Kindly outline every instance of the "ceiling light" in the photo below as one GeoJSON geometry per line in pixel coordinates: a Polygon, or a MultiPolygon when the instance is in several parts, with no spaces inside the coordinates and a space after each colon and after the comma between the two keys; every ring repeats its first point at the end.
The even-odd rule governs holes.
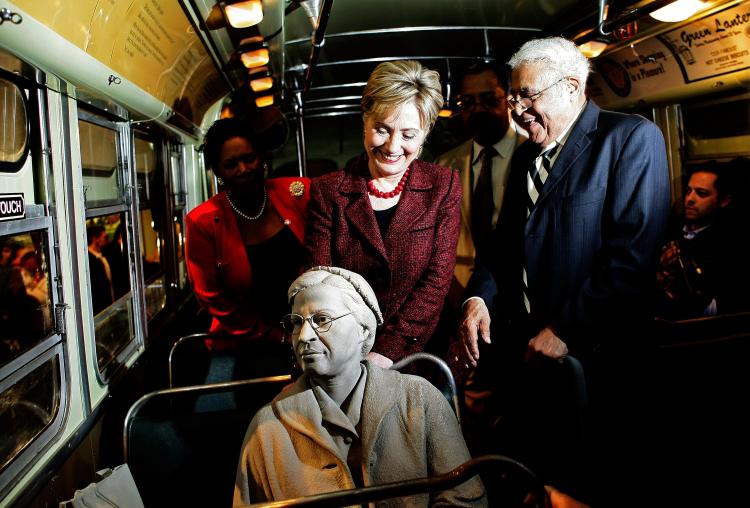
{"type": "Polygon", "coordinates": [[[257,24],[261,22],[263,18],[263,10],[261,0],[249,0],[226,5],[224,9],[227,20],[232,27],[237,28],[246,28],[257,24]]]}
{"type": "Polygon", "coordinates": [[[244,52],[240,55],[241,60],[243,64],[246,68],[252,68],[259,67],[265,65],[269,62],[269,52],[267,48],[262,48],[260,49],[244,52]]]}
{"type": "Polygon", "coordinates": [[[270,95],[262,96],[255,99],[255,102],[256,106],[260,108],[270,106],[274,104],[274,95],[272,94],[270,95]]]}
{"type": "Polygon", "coordinates": [[[595,58],[601,54],[607,47],[606,43],[600,41],[592,40],[578,46],[578,48],[585,57],[590,58],[595,58]]]}
{"type": "Polygon", "coordinates": [[[687,19],[700,10],[705,7],[705,3],[700,0],[676,0],[676,1],[650,13],[650,16],[662,22],[677,22],[687,19]]]}
{"type": "Polygon", "coordinates": [[[250,85],[251,89],[255,92],[261,92],[269,89],[273,87],[273,78],[269,76],[267,77],[262,77],[250,80],[250,85]]]}

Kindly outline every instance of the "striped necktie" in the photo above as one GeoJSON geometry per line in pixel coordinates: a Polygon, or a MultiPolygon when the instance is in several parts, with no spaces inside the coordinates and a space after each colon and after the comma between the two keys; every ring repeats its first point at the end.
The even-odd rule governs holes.
{"type": "MultiPolygon", "coordinates": [[[[533,210],[551,169],[552,164],[551,160],[555,155],[560,145],[556,144],[538,156],[542,159],[535,159],[528,171],[527,176],[527,188],[528,192],[527,197],[527,219],[533,210]]],[[[524,306],[528,314],[531,308],[529,297],[528,279],[525,264],[522,273],[522,289],[524,306]]]]}
{"type": "Polygon", "coordinates": [[[540,154],[541,161],[537,162],[538,158],[534,160],[527,174],[527,191],[528,196],[527,205],[527,217],[531,214],[542,190],[544,184],[548,178],[552,163],[551,160],[555,155],[560,145],[556,144],[553,147],[540,154]]]}

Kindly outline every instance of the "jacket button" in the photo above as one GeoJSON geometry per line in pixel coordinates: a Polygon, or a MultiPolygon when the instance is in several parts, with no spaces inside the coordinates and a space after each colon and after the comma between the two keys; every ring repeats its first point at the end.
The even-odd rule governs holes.
{"type": "Polygon", "coordinates": [[[417,343],[418,339],[418,337],[414,336],[409,336],[404,338],[405,341],[410,344],[414,344],[417,343]]]}
{"type": "Polygon", "coordinates": [[[348,436],[345,436],[343,440],[344,440],[344,443],[349,444],[351,444],[353,440],[352,437],[348,436]]]}

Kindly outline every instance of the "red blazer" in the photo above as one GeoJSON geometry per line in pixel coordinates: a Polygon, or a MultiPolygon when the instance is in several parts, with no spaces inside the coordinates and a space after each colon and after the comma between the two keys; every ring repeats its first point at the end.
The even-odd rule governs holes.
{"type": "Polygon", "coordinates": [[[461,187],[458,172],[418,160],[413,161],[410,175],[384,238],[381,234],[369,200],[366,186],[367,160],[364,156],[344,170],[330,173],[313,180],[305,244],[309,265],[330,265],[342,267],[360,273],[371,284],[377,296],[384,319],[372,350],[396,361],[412,353],[422,351],[435,329],[453,275],[460,220],[461,187]]]}
{"type": "MultiPolygon", "coordinates": [[[[223,331],[230,334],[247,334],[254,338],[276,333],[281,337],[281,332],[275,324],[256,314],[249,304],[248,296],[252,290],[252,272],[234,213],[225,196],[225,192],[220,192],[190,212],[187,217],[185,246],[188,274],[198,301],[213,317],[210,332],[223,331]]],[[[306,209],[309,198],[310,181],[306,178],[291,178],[286,177],[265,180],[269,201],[302,244],[307,214],[306,209]],[[303,182],[304,190],[301,196],[295,196],[289,187],[295,182],[303,182]]]]}

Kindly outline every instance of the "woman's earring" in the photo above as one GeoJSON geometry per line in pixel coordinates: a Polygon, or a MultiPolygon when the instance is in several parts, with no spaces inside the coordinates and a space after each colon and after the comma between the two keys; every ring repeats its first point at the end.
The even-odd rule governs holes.
{"type": "Polygon", "coordinates": [[[219,186],[223,186],[224,184],[224,182],[222,178],[221,177],[217,177],[217,182],[219,186]]]}

